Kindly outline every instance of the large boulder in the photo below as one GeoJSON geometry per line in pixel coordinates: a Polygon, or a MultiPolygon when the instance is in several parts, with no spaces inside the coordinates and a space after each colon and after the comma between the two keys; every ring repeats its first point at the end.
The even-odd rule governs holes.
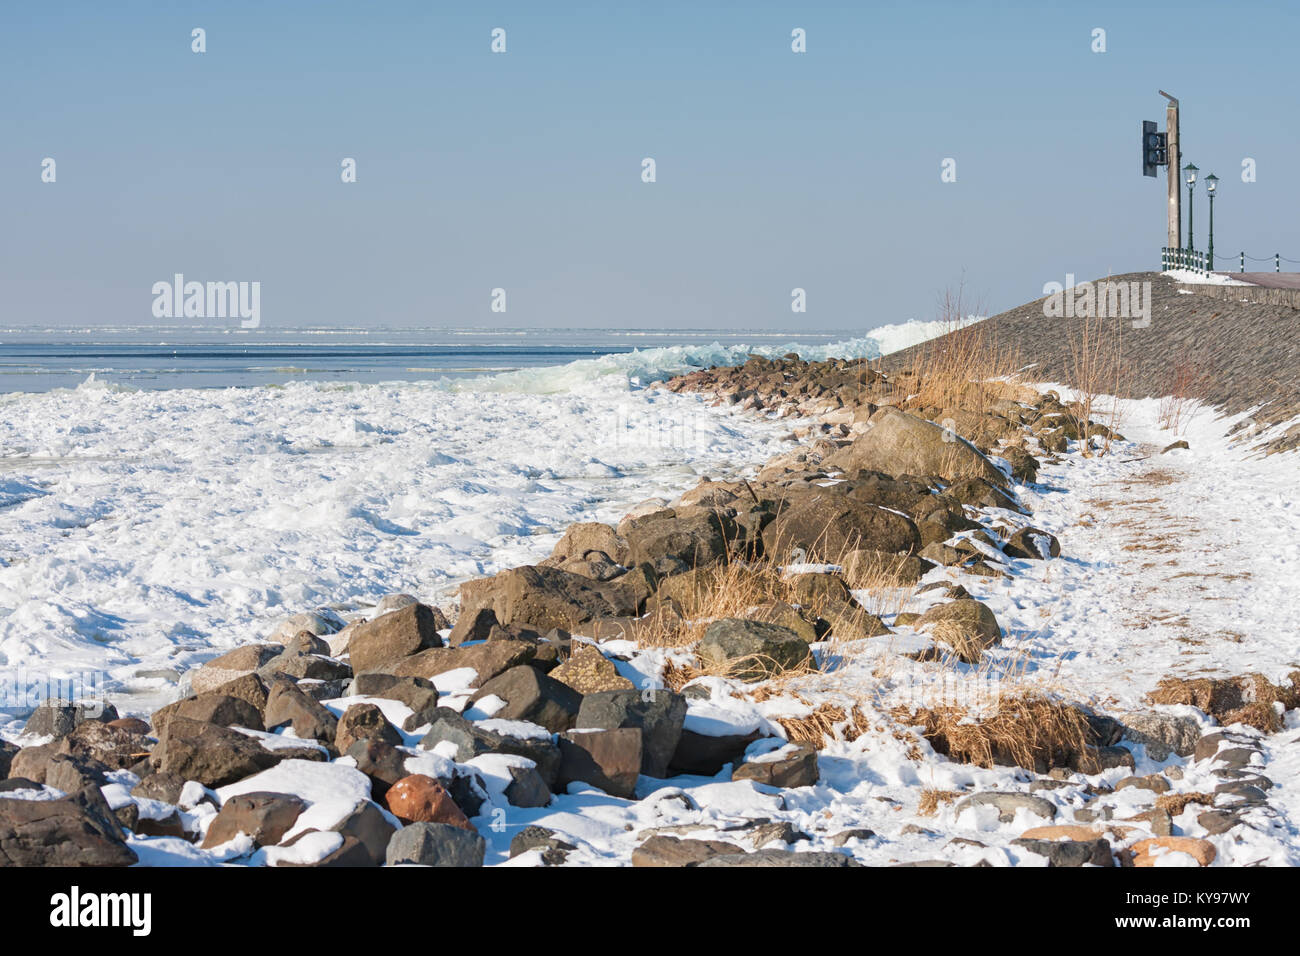
{"type": "Polygon", "coordinates": [[[822,465],[851,474],[861,470],[884,472],[893,475],[937,476],[950,480],[979,477],[1001,486],[1007,485],[1007,479],[997,467],[971,444],[950,430],[890,406],[884,406],[871,416],[867,430],[850,444],[826,458],[822,465]]]}
{"type": "Polygon", "coordinates": [[[579,729],[594,729],[609,730],[630,727],[639,729],[642,734],[642,760],[640,772],[650,777],[663,778],[668,776],[670,763],[680,738],[687,709],[686,698],[669,690],[611,690],[588,694],[583,698],[575,726],[579,729]]]}
{"type": "Polygon", "coordinates": [[[264,730],[262,714],[246,700],[217,692],[209,692],[167,705],[154,713],[150,720],[156,733],[163,734],[170,719],[179,716],[227,727],[239,726],[258,731],[264,730]]]}
{"type": "Polygon", "coordinates": [[[269,751],[254,739],[235,730],[182,717],[175,717],[169,721],[168,726],[151,755],[150,760],[156,770],[175,774],[213,788],[232,783],[272,766],[284,759],[297,758],[318,760],[324,757],[318,749],[282,748],[269,751]]]}
{"type": "Polygon", "coordinates": [[[582,695],[601,691],[633,689],[634,684],[619,674],[614,664],[603,655],[598,648],[589,644],[581,644],[567,660],[548,673],[551,678],[566,684],[582,695]]]}
{"type": "Polygon", "coordinates": [[[461,764],[485,753],[513,754],[532,760],[546,785],[553,788],[557,779],[560,762],[559,750],[549,736],[518,736],[489,729],[471,722],[455,711],[443,708],[438,710],[430,728],[420,743],[421,748],[431,750],[443,743],[449,743],[455,747],[454,759],[461,764]]]}
{"type": "Polygon", "coordinates": [[[629,562],[635,564],[646,563],[657,568],[663,559],[675,559],[689,568],[701,567],[723,560],[728,554],[729,544],[738,540],[738,528],[733,520],[721,512],[705,508],[688,508],[675,511],[667,509],[624,522],[620,527],[628,546],[629,562]]]}
{"type": "Polygon", "coordinates": [[[437,779],[421,774],[412,774],[399,780],[389,788],[384,798],[390,812],[404,822],[425,822],[442,823],[475,832],[473,825],[450,793],[437,779]]]}
{"type": "Polygon", "coordinates": [[[634,615],[645,597],[623,583],[622,578],[609,582],[601,582],[553,567],[524,566],[502,572],[486,582],[469,582],[462,586],[462,614],[477,614],[481,608],[490,607],[500,625],[525,624],[544,632],[556,627],[570,630],[595,618],[634,615]]]}
{"type": "Polygon", "coordinates": [[[740,760],[749,746],[762,736],[758,730],[743,734],[707,735],[684,728],[670,762],[670,775],[686,774],[712,776],[718,774],[726,764],[733,764],[740,760]]]}
{"type": "Polygon", "coordinates": [[[803,561],[835,563],[851,552],[864,549],[893,553],[913,553],[921,547],[921,539],[917,527],[909,517],[876,505],[856,501],[841,494],[828,493],[807,496],[781,511],[763,531],[764,552],[778,562],[803,561]]]}
{"type": "Polygon", "coordinates": [[[353,670],[358,673],[379,668],[403,659],[425,649],[442,646],[443,642],[438,633],[439,627],[446,622],[438,619],[442,616],[433,608],[418,602],[384,614],[369,622],[357,625],[350,638],[349,652],[353,670]]]}
{"type": "Polygon", "coordinates": [[[711,623],[697,647],[697,655],[707,667],[725,671],[728,676],[748,682],[763,680],[789,670],[807,667],[812,660],[808,645],[795,631],[775,624],[737,618],[726,618],[711,623]]]}
{"type": "Polygon", "coordinates": [[[203,848],[213,848],[228,842],[242,832],[251,837],[256,846],[273,846],[281,841],[307,806],[303,800],[291,794],[264,792],[259,791],[231,796],[222,806],[220,811],[210,824],[202,844],[203,848]]]}
{"type": "Polygon", "coordinates": [[[72,703],[56,699],[46,699],[35,708],[24,725],[23,731],[24,735],[63,737],[70,733],[82,723],[89,720],[108,721],[117,718],[117,711],[110,705],[106,705],[101,702],[78,702],[72,703]]]}
{"type": "Polygon", "coordinates": [[[218,690],[223,685],[244,675],[253,674],[283,652],[283,646],[279,644],[258,644],[242,646],[209,661],[200,667],[190,672],[191,687],[197,695],[218,690]]]}
{"type": "Polygon", "coordinates": [[[818,751],[809,744],[792,744],[770,753],[751,758],[734,769],[732,780],[748,780],[774,787],[791,788],[811,786],[819,780],[818,751]]]}
{"type": "Polygon", "coordinates": [[[265,725],[268,730],[275,730],[286,725],[291,726],[296,737],[304,739],[313,739],[332,745],[337,735],[337,717],[320,703],[286,679],[277,679],[271,686],[265,712],[265,725]]]}
{"type": "Polygon", "coordinates": [[[399,662],[386,670],[397,676],[431,679],[449,671],[468,668],[476,672],[477,676],[469,686],[478,687],[510,669],[528,663],[536,657],[538,649],[536,644],[519,640],[495,640],[465,647],[437,648],[423,651],[399,662]]]}
{"type": "Polygon", "coordinates": [[[387,845],[386,865],[418,865],[440,867],[477,867],[483,864],[487,844],[480,834],[455,826],[439,823],[417,822],[402,828],[394,834],[387,845]]]}
{"type": "Polygon", "coordinates": [[[135,865],[137,856],[125,843],[125,836],[97,788],[88,788],[69,797],[52,800],[0,799],[0,866],[85,867],[121,867],[135,865]]]}
{"type": "Polygon", "coordinates": [[[1002,631],[991,609],[981,602],[971,599],[960,599],[931,607],[925,611],[913,626],[918,630],[925,631],[937,640],[950,646],[958,658],[967,663],[978,663],[983,650],[1000,643],[1002,636],[1002,631]]]}
{"type": "Polygon", "coordinates": [[[475,703],[484,698],[494,696],[506,702],[505,706],[492,715],[498,719],[528,721],[539,725],[554,733],[559,733],[572,727],[581,705],[581,695],[567,685],[553,679],[531,666],[523,665],[511,669],[482,685],[470,700],[475,703]]]}
{"type": "Polygon", "coordinates": [[[336,751],[341,754],[346,753],[353,744],[361,740],[378,740],[391,746],[399,746],[403,744],[403,737],[387,720],[378,706],[367,702],[350,705],[338,722],[334,744],[336,751]]]}
{"type": "Polygon", "coordinates": [[[634,798],[636,785],[642,762],[642,734],[640,729],[629,727],[610,730],[582,730],[565,732],[559,739],[561,758],[559,785],[564,786],[571,782],[586,782],[611,795],[630,799],[634,798]]]}

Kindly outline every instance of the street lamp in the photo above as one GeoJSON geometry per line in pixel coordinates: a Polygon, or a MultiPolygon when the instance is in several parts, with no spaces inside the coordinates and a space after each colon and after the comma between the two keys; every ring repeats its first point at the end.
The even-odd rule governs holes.
{"type": "Polygon", "coordinates": [[[1209,200],[1209,238],[1208,243],[1209,271],[1213,272],[1214,266],[1213,239],[1213,203],[1217,187],[1218,177],[1211,173],[1206,177],[1205,182],[1206,189],[1209,200]]]}
{"type": "Polygon", "coordinates": [[[1186,181],[1189,195],[1188,204],[1188,246],[1189,250],[1194,250],[1193,227],[1193,202],[1192,198],[1193,190],[1196,180],[1196,175],[1199,170],[1194,164],[1189,164],[1182,169],[1186,176],[1186,181]]]}

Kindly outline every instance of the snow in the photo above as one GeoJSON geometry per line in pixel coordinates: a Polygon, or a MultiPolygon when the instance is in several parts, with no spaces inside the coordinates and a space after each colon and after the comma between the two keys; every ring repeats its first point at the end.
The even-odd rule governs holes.
{"type": "Polygon", "coordinates": [[[1161,275],[1181,283],[1229,286],[1247,286],[1252,284],[1243,281],[1231,278],[1230,275],[1221,272],[1205,274],[1189,270],[1179,269],[1165,270],[1161,275]]]}

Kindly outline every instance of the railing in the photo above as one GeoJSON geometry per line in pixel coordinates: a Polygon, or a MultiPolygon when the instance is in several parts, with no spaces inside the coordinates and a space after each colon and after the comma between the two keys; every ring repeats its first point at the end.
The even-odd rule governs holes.
{"type": "Polygon", "coordinates": [[[1300,264],[1297,260],[1281,257],[1279,252],[1270,257],[1259,258],[1246,255],[1243,251],[1234,256],[1215,256],[1216,259],[1225,261],[1238,260],[1240,272],[1245,273],[1247,258],[1253,262],[1273,262],[1275,272],[1281,272],[1280,266],[1282,261],[1295,264],[1300,264]]]}
{"type": "Polygon", "coordinates": [[[1189,271],[1202,275],[1208,275],[1211,270],[1208,254],[1191,249],[1162,247],[1161,271],[1180,270],[1189,271]]]}

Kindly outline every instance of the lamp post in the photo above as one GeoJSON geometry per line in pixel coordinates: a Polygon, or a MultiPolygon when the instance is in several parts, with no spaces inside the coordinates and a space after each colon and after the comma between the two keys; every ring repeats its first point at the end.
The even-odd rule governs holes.
{"type": "Polygon", "coordinates": [[[1186,181],[1189,196],[1188,203],[1188,220],[1189,224],[1188,233],[1188,247],[1189,251],[1194,250],[1193,225],[1193,202],[1192,198],[1193,190],[1196,180],[1196,175],[1199,170],[1195,165],[1190,163],[1182,169],[1186,176],[1186,181]]]}
{"type": "Polygon", "coordinates": [[[1217,187],[1218,177],[1211,173],[1206,177],[1205,182],[1206,189],[1209,200],[1209,238],[1208,243],[1209,271],[1213,272],[1214,268],[1213,225],[1213,204],[1217,187]]]}

